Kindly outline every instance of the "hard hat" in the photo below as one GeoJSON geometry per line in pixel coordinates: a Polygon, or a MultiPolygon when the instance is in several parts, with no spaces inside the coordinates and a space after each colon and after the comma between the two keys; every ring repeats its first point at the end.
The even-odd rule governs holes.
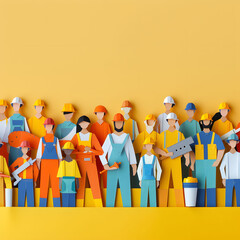
{"type": "Polygon", "coordinates": [[[4,106],[8,107],[7,101],[2,99],[0,101],[0,106],[4,106]]]}
{"type": "Polygon", "coordinates": [[[171,96],[167,96],[164,100],[163,104],[164,102],[164,104],[167,103],[171,103],[173,107],[175,104],[174,100],[171,96]]]}
{"type": "Polygon", "coordinates": [[[75,149],[73,143],[71,142],[66,142],[63,147],[62,149],[69,149],[74,150],[75,149]]]}
{"type": "Polygon", "coordinates": [[[178,119],[176,114],[174,113],[169,113],[167,116],[166,120],[168,120],[173,119],[177,121],[178,119]]]}
{"type": "Polygon", "coordinates": [[[107,111],[105,107],[101,105],[99,105],[95,107],[94,112],[94,113],[98,112],[102,112],[107,113],[107,111]]]}
{"type": "Polygon", "coordinates": [[[23,105],[23,102],[21,98],[17,97],[16,97],[12,100],[11,105],[14,105],[12,104],[17,103],[23,105]]]}
{"type": "Polygon", "coordinates": [[[219,105],[219,110],[226,109],[230,110],[229,106],[228,105],[226,102],[224,102],[219,105]]]}
{"type": "Polygon", "coordinates": [[[188,103],[186,106],[185,110],[196,110],[196,108],[194,104],[192,103],[188,103]]]}
{"type": "Polygon", "coordinates": [[[45,104],[43,100],[39,99],[35,101],[34,106],[40,106],[45,107],[45,104]]]}
{"type": "Polygon", "coordinates": [[[231,141],[229,140],[239,141],[239,139],[237,135],[237,134],[234,133],[230,135],[226,141],[228,143],[231,141]]]}
{"type": "Polygon", "coordinates": [[[150,137],[148,137],[144,140],[143,145],[150,144],[154,145],[155,143],[155,141],[150,137]]]}
{"type": "Polygon", "coordinates": [[[75,112],[76,111],[71,103],[68,103],[64,104],[64,106],[62,110],[62,112],[75,112]]]}
{"type": "Polygon", "coordinates": [[[52,118],[48,118],[45,120],[43,125],[55,125],[54,120],[52,118]]]}
{"type": "Polygon", "coordinates": [[[29,142],[30,141],[22,141],[20,147],[22,148],[26,148],[24,147],[30,148],[31,146],[29,142]]]}
{"type": "Polygon", "coordinates": [[[122,114],[121,113],[117,113],[118,114],[115,114],[113,119],[114,123],[116,121],[125,121],[125,120],[122,114]]]}
{"type": "Polygon", "coordinates": [[[212,118],[210,114],[206,113],[202,115],[200,120],[205,121],[203,120],[208,120],[212,121],[212,118]]]}
{"type": "Polygon", "coordinates": [[[150,114],[146,116],[145,119],[146,120],[152,120],[156,121],[156,117],[152,114],[150,114]]]}
{"type": "Polygon", "coordinates": [[[122,107],[123,108],[127,107],[132,108],[132,104],[127,100],[125,100],[124,102],[123,100],[122,107]]]}

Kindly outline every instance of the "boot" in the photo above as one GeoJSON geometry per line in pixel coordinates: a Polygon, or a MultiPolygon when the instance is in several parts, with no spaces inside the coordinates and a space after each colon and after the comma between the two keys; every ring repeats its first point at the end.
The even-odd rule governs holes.
{"type": "Polygon", "coordinates": [[[216,189],[214,188],[211,188],[207,189],[207,207],[216,207],[216,189]]]}
{"type": "Polygon", "coordinates": [[[168,189],[159,189],[159,207],[167,207],[168,203],[168,189]]]}
{"type": "Polygon", "coordinates": [[[175,189],[175,195],[176,203],[176,207],[183,207],[185,206],[184,201],[183,189],[175,189]]]}
{"type": "Polygon", "coordinates": [[[204,207],[205,205],[205,189],[198,189],[197,196],[197,205],[196,203],[197,207],[204,207]]]}
{"type": "Polygon", "coordinates": [[[84,199],[77,199],[76,202],[76,206],[79,207],[84,207],[84,199]]]}
{"type": "Polygon", "coordinates": [[[54,207],[61,207],[61,205],[60,198],[53,198],[53,203],[54,207]]]}
{"type": "Polygon", "coordinates": [[[40,207],[47,207],[47,198],[40,198],[39,208],[40,207]]]}
{"type": "Polygon", "coordinates": [[[103,207],[102,200],[103,199],[94,199],[95,208],[96,207],[103,207]]]}

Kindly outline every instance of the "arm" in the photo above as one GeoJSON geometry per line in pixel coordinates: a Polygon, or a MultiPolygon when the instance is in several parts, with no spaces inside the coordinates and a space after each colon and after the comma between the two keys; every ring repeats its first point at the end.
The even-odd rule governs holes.
{"type": "Polygon", "coordinates": [[[103,154],[99,156],[100,159],[102,164],[106,170],[109,170],[109,167],[108,162],[106,158],[106,156],[108,153],[110,146],[111,143],[110,142],[109,135],[108,135],[102,147],[103,153],[103,154]]]}
{"type": "Polygon", "coordinates": [[[57,151],[58,159],[61,160],[62,160],[62,154],[59,142],[58,138],[57,140],[57,151]]]}
{"type": "Polygon", "coordinates": [[[212,166],[215,167],[217,167],[219,164],[220,163],[225,151],[225,149],[221,150],[218,150],[217,154],[217,158],[215,162],[214,162],[212,166]]]}
{"type": "Polygon", "coordinates": [[[38,178],[39,172],[38,166],[37,165],[35,161],[33,165],[34,178],[34,182],[36,183],[38,178]]]}
{"type": "MultiPolygon", "coordinates": [[[[3,173],[9,176],[10,176],[9,168],[8,167],[6,161],[6,160],[3,156],[3,166],[4,164],[3,168],[4,167],[3,171],[4,169],[3,173]]],[[[12,189],[12,187],[11,178],[9,177],[4,177],[4,181],[7,189],[12,189]]]]}
{"type": "Polygon", "coordinates": [[[125,146],[125,148],[129,161],[130,165],[132,166],[133,172],[133,176],[135,176],[137,171],[137,164],[136,157],[132,142],[130,137],[129,135],[127,142],[125,146]]]}
{"type": "Polygon", "coordinates": [[[227,167],[227,155],[225,154],[222,162],[220,166],[220,170],[222,179],[222,182],[224,186],[226,185],[227,173],[226,175],[227,167]]]}
{"type": "Polygon", "coordinates": [[[164,150],[163,150],[157,147],[154,147],[153,149],[155,153],[156,153],[165,157],[170,157],[174,154],[171,152],[166,153],[164,150]]]}
{"type": "Polygon", "coordinates": [[[25,127],[24,128],[25,131],[30,133],[30,132],[26,118],[24,118],[25,127]]]}
{"type": "Polygon", "coordinates": [[[161,179],[162,170],[159,163],[158,159],[156,158],[155,166],[157,174],[156,177],[157,183],[156,187],[158,188],[159,187],[160,177],[161,179]]]}
{"type": "Polygon", "coordinates": [[[4,135],[2,141],[6,143],[8,143],[8,137],[10,133],[10,123],[11,119],[9,117],[7,124],[4,135]]]}
{"type": "Polygon", "coordinates": [[[89,150],[95,154],[93,155],[101,155],[103,154],[103,150],[95,134],[92,134],[92,148],[89,150]]]}
{"type": "Polygon", "coordinates": [[[216,133],[214,142],[217,146],[218,151],[217,154],[217,158],[213,165],[215,167],[217,167],[220,163],[224,154],[225,150],[224,144],[223,143],[219,135],[218,136],[216,133]]]}
{"type": "Polygon", "coordinates": [[[139,163],[137,171],[139,182],[140,187],[141,187],[142,175],[143,161],[141,156],[139,163]]]}
{"type": "Polygon", "coordinates": [[[134,134],[135,132],[135,138],[133,139],[137,139],[136,138],[139,134],[138,125],[137,127],[137,123],[138,122],[134,121],[134,125],[135,129],[134,134]]]}
{"type": "Polygon", "coordinates": [[[40,166],[42,154],[42,137],[39,142],[37,153],[36,155],[38,167],[40,170],[40,166]]]}

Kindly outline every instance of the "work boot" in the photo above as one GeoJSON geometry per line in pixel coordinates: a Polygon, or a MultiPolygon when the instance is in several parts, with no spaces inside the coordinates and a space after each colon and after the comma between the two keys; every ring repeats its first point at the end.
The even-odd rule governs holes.
{"type": "Polygon", "coordinates": [[[84,199],[77,199],[76,204],[77,207],[84,207],[84,199]]]}
{"type": "Polygon", "coordinates": [[[167,207],[168,203],[168,189],[159,189],[159,207],[167,207]]]}
{"type": "Polygon", "coordinates": [[[47,207],[47,198],[40,198],[39,208],[40,207],[47,207]]]}
{"type": "Polygon", "coordinates": [[[60,198],[53,198],[53,203],[54,207],[61,207],[61,205],[60,198]]]}
{"type": "Polygon", "coordinates": [[[95,208],[96,207],[103,207],[102,199],[94,199],[95,208]]]}
{"type": "Polygon", "coordinates": [[[197,205],[196,203],[197,207],[204,207],[205,205],[205,189],[198,189],[197,196],[197,205]]]}
{"type": "Polygon", "coordinates": [[[185,206],[184,201],[183,189],[175,189],[175,195],[176,203],[176,207],[183,207],[185,206]]]}
{"type": "Polygon", "coordinates": [[[216,207],[216,189],[214,188],[211,188],[207,189],[207,207],[216,207]]]}

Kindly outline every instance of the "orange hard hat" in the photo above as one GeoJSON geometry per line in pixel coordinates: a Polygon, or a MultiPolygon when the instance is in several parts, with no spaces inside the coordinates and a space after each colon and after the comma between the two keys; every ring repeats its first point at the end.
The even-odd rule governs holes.
{"type": "Polygon", "coordinates": [[[54,120],[51,118],[47,118],[44,123],[43,125],[55,125],[54,120]]]}
{"type": "Polygon", "coordinates": [[[127,100],[125,100],[124,102],[123,100],[122,107],[123,108],[127,107],[132,108],[132,104],[127,100]]]}
{"type": "Polygon", "coordinates": [[[101,105],[99,105],[95,107],[94,112],[94,113],[98,112],[102,112],[107,113],[107,111],[105,107],[101,105]]]}
{"type": "Polygon", "coordinates": [[[125,120],[122,114],[121,113],[117,113],[118,114],[115,114],[113,119],[114,123],[116,121],[125,121],[125,120]]]}
{"type": "Polygon", "coordinates": [[[29,142],[27,141],[22,141],[20,147],[22,148],[26,148],[24,147],[30,148],[31,147],[29,142]]]}

